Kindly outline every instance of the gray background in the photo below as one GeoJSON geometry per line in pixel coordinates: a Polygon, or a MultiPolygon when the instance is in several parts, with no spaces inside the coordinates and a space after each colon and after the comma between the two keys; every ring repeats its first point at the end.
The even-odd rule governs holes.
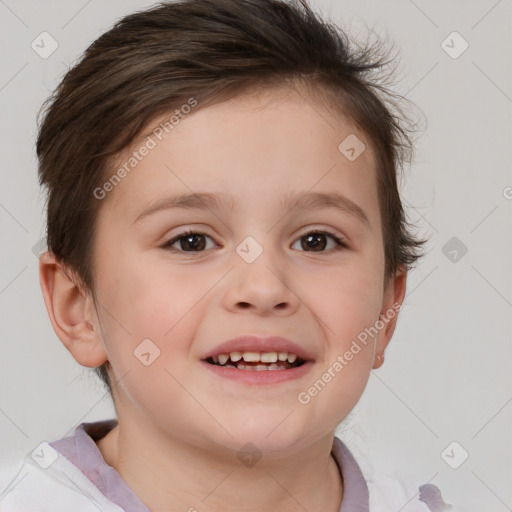
{"type": "MultiPolygon", "coordinates": [[[[401,187],[411,221],[416,223],[420,236],[431,236],[427,255],[408,278],[408,294],[383,368],[373,371],[362,399],[339,431],[364,469],[367,460],[424,483],[432,482],[443,490],[445,501],[459,503],[464,510],[512,511],[512,449],[510,438],[512,427],[511,325],[512,321],[512,175],[511,170],[512,54],[512,6],[510,0],[453,1],[399,0],[312,0],[312,6],[356,34],[364,22],[395,43],[401,54],[398,91],[419,106],[427,119],[426,131],[418,141],[416,159],[401,187]],[[441,43],[455,30],[470,44],[467,50],[455,59],[447,54],[441,43]],[[464,449],[470,456],[458,469],[451,468],[459,459],[464,449]],[[458,444],[443,457],[442,452],[455,440],[458,444]]],[[[1,240],[0,295],[1,355],[0,421],[2,465],[15,461],[43,440],[53,440],[68,434],[78,423],[113,417],[113,406],[90,369],[80,368],[54,334],[45,309],[38,282],[38,263],[32,249],[44,233],[43,199],[38,188],[34,144],[36,129],[35,116],[45,98],[86,46],[124,15],[154,3],[140,0],[0,1],[0,37],[2,61],[0,72],[0,174],[0,220],[1,240]],[[48,59],[42,59],[30,45],[45,30],[60,46],[48,59]]],[[[461,48],[459,40],[448,41],[455,52],[461,48]]]]}

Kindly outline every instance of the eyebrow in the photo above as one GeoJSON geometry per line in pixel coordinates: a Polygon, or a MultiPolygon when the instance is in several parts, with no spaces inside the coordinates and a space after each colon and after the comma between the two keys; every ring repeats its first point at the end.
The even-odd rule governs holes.
{"type": "MultiPolygon", "coordinates": [[[[296,208],[300,210],[317,210],[325,208],[333,208],[344,213],[352,215],[371,231],[371,226],[368,216],[362,208],[342,194],[334,192],[327,193],[323,192],[297,192],[287,194],[281,201],[280,206],[282,210],[288,212],[296,208]]],[[[165,198],[150,205],[141,212],[134,221],[134,224],[153,214],[162,211],[174,209],[221,210],[233,210],[239,203],[230,195],[222,193],[190,193],[165,198]]]]}

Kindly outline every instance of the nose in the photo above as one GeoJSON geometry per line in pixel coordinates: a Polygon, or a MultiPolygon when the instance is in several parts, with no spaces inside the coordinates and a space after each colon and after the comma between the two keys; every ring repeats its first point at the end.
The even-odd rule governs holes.
{"type": "Polygon", "coordinates": [[[284,264],[280,265],[276,258],[272,258],[269,251],[264,251],[252,264],[242,260],[236,261],[235,268],[230,272],[228,277],[229,283],[224,298],[224,305],[227,310],[238,313],[245,311],[265,316],[278,314],[284,316],[292,315],[300,305],[300,300],[294,291],[289,272],[284,269],[284,264]]]}

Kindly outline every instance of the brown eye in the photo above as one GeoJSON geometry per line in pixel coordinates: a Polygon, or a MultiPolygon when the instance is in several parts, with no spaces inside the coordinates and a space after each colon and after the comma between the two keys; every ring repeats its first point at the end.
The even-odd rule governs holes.
{"type": "Polygon", "coordinates": [[[334,242],[334,246],[331,245],[331,249],[335,251],[348,248],[347,244],[341,240],[338,236],[333,233],[324,231],[311,231],[301,236],[298,240],[301,242],[301,248],[308,252],[325,252],[328,245],[327,241],[329,238],[334,242]]]}
{"type": "Polygon", "coordinates": [[[179,252],[202,252],[206,249],[206,245],[205,239],[207,238],[212,239],[210,237],[202,233],[191,231],[187,231],[176,236],[170,240],[165,243],[162,247],[165,248],[170,248],[171,250],[175,250],[179,252]],[[178,248],[171,247],[177,243],[179,243],[178,248]]]}

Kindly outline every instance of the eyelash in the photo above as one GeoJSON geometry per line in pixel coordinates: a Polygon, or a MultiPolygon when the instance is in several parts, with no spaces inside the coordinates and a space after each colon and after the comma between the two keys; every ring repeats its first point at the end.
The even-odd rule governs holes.
{"type": "MultiPolygon", "coordinates": [[[[299,240],[311,234],[322,234],[326,235],[334,240],[336,244],[336,247],[330,251],[302,251],[305,252],[318,252],[322,253],[335,252],[348,249],[349,248],[348,244],[333,232],[326,230],[317,230],[313,229],[301,235],[297,240],[299,240]]],[[[175,252],[188,253],[200,253],[206,251],[185,251],[173,248],[172,245],[179,240],[192,234],[197,235],[203,235],[212,238],[204,233],[192,230],[187,230],[167,241],[161,246],[161,248],[175,252]]]]}

